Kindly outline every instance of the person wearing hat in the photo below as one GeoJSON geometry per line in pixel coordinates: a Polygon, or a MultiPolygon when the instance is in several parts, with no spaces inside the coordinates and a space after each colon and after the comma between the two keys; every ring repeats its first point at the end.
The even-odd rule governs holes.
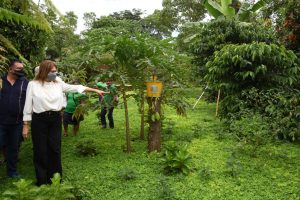
{"type": "Polygon", "coordinates": [[[8,71],[5,75],[0,78],[0,150],[5,146],[6,150],[6,168],[8,176],[14,178],[19,178],[20,176],[17,170],[18,154],[22,138],[23,118],[23,110],[25,102],[27,86],[29,81],[25,77],[24,66],[22,62],[18,60],[13,60],[9,65],[8,71]]]}

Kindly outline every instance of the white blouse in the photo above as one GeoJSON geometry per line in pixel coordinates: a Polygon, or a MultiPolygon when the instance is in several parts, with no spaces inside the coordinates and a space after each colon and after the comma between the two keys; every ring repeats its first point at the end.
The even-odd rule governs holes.
{"type": "Polygon", "coordinates": [[[66,83],[62,81],[50,82],[44,82],[44,84],[38,81],[34,80],[30,81],[27,88],[25,104],[23,112],[23,121],[31,121],[32,117],[32,113],[41,113],[47,111],[59,111],[65,106],[64,93],[67,92],[77,92],[82,93],[87,87],[80,85],[71,85],[66,83]]]}

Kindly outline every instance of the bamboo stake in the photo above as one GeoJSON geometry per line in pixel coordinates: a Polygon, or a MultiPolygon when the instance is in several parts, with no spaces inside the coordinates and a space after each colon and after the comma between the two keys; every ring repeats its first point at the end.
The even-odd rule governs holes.
{"type": "Polygon", "coordinates": [[[202,93],[195,103],[193,107],[193,110],[203,95],[205,91],[208,87],[208,86],[207,84],[202,93]]]}
{"type": "Polygon", "coordinates": [[[218,116],[219,103],[220,95],[220,88],[218,91],[217,101],[216,108],[216,116],[218,116]]]}

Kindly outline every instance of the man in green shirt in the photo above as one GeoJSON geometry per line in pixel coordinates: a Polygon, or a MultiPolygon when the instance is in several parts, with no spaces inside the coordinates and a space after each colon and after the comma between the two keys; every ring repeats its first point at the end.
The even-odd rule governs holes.
{"type": "Polygon", "coordinates": [[[100,100],[102,105],[100,115],[100,117],[102,128],[106,128],[107,126],[106,120],[106,116],[107,112],[108,114],[109,127],[113,129],[114,128],[114,124],[113,113],[114,108],[118,102],[118,98],[115,84],[112,83],[112,79],[110,78],[108,78],[105,83],[101,82],[98,82],[97,85],[99,88],[100,90],[100,88],[104,91],[110,93],[105,94],[100,100]]]}
{"type": "Polygon", "coordinates": [[[64,132],[64,136],[68,136],[68,124],[74,125],[73,126],[73,132],[74,136],[76,136],[79,130],[80,122],[81,121],[83,120],[83,116],[77,119],[77,118],[73,116],[74,113],[76,108],[81,102],[84,97],[86,97],[84,94],[75,92],[77,93],[67,93],[67,105],[64,112],[63,119],[64,132]]]}

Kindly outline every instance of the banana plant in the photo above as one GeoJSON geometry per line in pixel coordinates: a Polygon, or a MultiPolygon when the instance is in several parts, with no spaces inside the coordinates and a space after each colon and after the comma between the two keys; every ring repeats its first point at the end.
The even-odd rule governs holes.
{"type": "Polygon", "coordinates": [[[230,6],[232,4],[232,0],[221,0],[221,5],[216,2],[212,0],[204,0],[204,3],[203,3],[205,7],[209,13],[209,14],[215,18],[225,17],[226,18],[231,19],[235,17],[235,12],[234,8],[230,6]]]}
{"type": "Polygon", "coordinates": [[[240,21],[249,21],[251,14],[254,13],[264,6],[266,6],[264,5],[270,1],[268,0],[260,0],[255,3],[251,5],[247,3],[242,3],[236,0],[221,0],[221,4],[218,3],[212,0],[203,0],[203,4],[209,13],[209,14],[215,18],[219,18],[234,19],[234,18],[240,21]]]}

